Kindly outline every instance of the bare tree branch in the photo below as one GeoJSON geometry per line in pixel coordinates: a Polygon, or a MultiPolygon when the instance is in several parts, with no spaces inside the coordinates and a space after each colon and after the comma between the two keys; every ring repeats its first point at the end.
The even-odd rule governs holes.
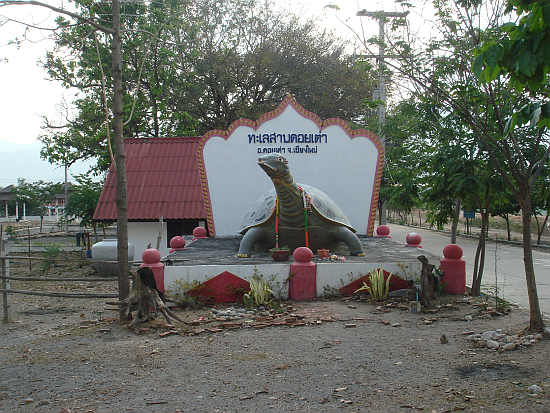
{"type": "Polygon", "coordinates": [[[89,19],[78,14],[65,9],[56,7],[39,1],[33,0],[24,1],[12,0],[5,0],[0,3],[0,7],[3,7],[12,5],[16,5],[20,6],[25,5],[32,5],[47,8],[58,13],[66,15],[74,18],[82,22],[89,24],[99,30],[106,33],[113,34],[114,30],[113,29],[99,24],[90,19],[89,19]]]}
{"type": "Polygon", "coordinates": [[[99,45],[95,31],[93,34],[97,53],[98,57],[98,64],[100,69],[101,77],[102,93],[104,106],[105,116],[105,123],[108,149],[112,164],[115,165],[115,161],[112,149],[110,133],[110,126],[108,105],[106,93],[106,84],[104,72],[102,65],[101,54],[100,55],[99,45]]]}
{"type": "Polygon", "coordinates": [[[141,85],[141,76],[143,67],[146,59],[151,49],[147,48],[145,52],[139,69],[138,76],[138,81],[132,104],[131,111],[128,118],[123,124],[123,126],[126,126],[132,119],[139,92],[141,85]]]}
{"type": "MultiPolygon", "coordinates": [[[[23,25],[32,28],[40,30],[51,31],[56,31],[60,28],[58,27],[53,28],[47,27],[42,27],[23,22],[15,19],[6,17],[4,16],[7,20],[3,23],[11,22],[23,25]]],[[[76,26],[76,24],[71,24],[73,25],[69,25],[69,27],[76,26]]]]}

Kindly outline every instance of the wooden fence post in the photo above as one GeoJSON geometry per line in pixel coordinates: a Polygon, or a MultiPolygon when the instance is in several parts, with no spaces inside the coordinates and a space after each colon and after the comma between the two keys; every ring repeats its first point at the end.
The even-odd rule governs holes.
{"type": "Polygon", "coordinates": [[[32,273],[32,268],[31,251],[31,244],[30,229],[30,225],[27,229],[28,233],[28,247],[29,265],[29,273],[32,273]]]}
{"type": "MultiPolygon", "coordinates": [[[[7,291],[8,285],[8,279],[2,278],[2,283],[1,283],[3,291],[2,297],[3,317],[3,322],[6,323],[9,321],[9,316],[8,295],[7,291]]],[[[1,275],[4,277],[8,277],[8,267],[7,258],[0,258],[1,275]]],[[[0,228],[0,257],[6,257],[6,242],[4,242],[4,235],[0,228]]]]}

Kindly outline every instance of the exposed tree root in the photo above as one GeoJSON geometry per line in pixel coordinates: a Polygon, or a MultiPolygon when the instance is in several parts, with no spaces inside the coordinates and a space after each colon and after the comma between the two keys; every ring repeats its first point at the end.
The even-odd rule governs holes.
{"type": "Polygon", "coordinates": [[[174,320],[183,323],[184,321],[180,319],[177,315],[166,306],[166,300],[163,294],[158,291],[154,278],[152,270],[146,266],[138,270],[134,277],[129,297],[126,301],[127,305],[127,317],[132,319],[129,326],[133,328],[139,324],[155,319],[159,313],[163,315],[168,324],[172,324],[174,320]],[[132,316],[133,310],[136,313],[132,316]]]}

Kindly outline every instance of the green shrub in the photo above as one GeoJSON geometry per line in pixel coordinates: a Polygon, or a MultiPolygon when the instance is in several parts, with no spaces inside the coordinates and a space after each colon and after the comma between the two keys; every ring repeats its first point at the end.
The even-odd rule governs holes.
{"type": "Polygon", "coordinates": [[[15,237],[16,234],[15,229],[13,226],[10,225],[5,228],[5,231],[8,237],[9,238],[11,239],[15,237]]]}
{"type": "Polygon", "coordinates": [[[58,257],[61,251],[60,247],[56,244],[50,244],[52,245],[47,245],[43,248],[45,249],[42,253],[44,260],[41,262],[40,269],[43,275],[47,273],[51,268],[55,267],[55,261],[58,257]]]}
{"type": "Polygon", "coordinates": [[[173,287],[167,291],[167,294],[171,300],[172,300],[178,305],[184,308],[189,308],[196,309],[204,306],[205,304],[201,297],[193,296],[188,294],[188,292],[200,286],[200,282],[196,280],[189,282],[181,280],[176,280],[172,285],[173,287]]]}

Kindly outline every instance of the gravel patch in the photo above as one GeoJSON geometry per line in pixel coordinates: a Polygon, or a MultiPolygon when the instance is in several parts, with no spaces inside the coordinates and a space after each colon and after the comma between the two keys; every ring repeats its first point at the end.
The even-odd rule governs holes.
{"type": "MultiPolygon", "coordinates": [[[[8,324],[0,324],[0,411],[5,412],[119,412],[367,412],[450,412],[454,411],[487,412],[550,412],[550,340],[523,332],[529,318],[525,311],[497,312],[485,303],[465,297],[448,297],[440,308],[428,313],[411,313],[399,299],[383,304],[359,300],[349,301],[338,299],[289,304],[280,315],[267,309],[252,312],[232,306],[177,312],[189,324],[170,326],[158,321],[133,332],[116,321],[103,300],[53,299],[12,295],[10,299],[13,320],[8,324]],[[488,340],[497,342],[498,348],[490,349],[488,340]],[[516,346],[509,351],[502,348],[511,342],[516,346]]],[[[83,290],[86,283],[67,283],[48,285],[47,290],[83,290]]],[[[93,291],[115,292],[116,283],[93,284],[93,291]]],[[[86,267],[78,269],[58,268],[56,275],[76,276],[76,271],[90,271],[86,267]]],[[[13,282],[11,288],[31,288],[24,282],[13,282]]]]}

